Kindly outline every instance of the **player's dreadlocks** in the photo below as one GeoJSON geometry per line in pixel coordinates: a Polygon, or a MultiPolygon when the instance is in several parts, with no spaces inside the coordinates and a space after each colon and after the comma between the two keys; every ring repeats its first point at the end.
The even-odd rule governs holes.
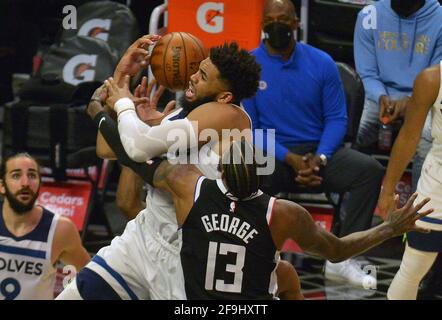
{"type": "Polygon", "coordinates": [[[231,145],[228,151],[224,153],[221,164],[221,168],[223,173],[223,177],[228,191],[233,196],[239,200],[244,200],[252,196],[258,192],[260,184],[260,178],[257,174],[257,170],[258,166],[255,159],[254,147],[249,143],[244,140],[239,141],[234,141],[231,145]]]}

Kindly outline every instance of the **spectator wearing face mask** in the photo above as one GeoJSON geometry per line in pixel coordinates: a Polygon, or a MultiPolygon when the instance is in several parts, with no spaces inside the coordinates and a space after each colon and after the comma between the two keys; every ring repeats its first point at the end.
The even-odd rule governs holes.
{"type": "MultiPolygon", "coordinates": [[[[244,106],[251,117],[254,128],[275,129],[275,149],[276,165],[274,174],[265,177],[261,189],[269,194],[274,195],[280,192],[303,192],[307,190],[343,193],[348,191],[349,195],[345,208],[346,215],[342,222],[339,236],[344,236],[353,232],[365,230],[370,227],[379,192],[383,174],[383,169],[377,161],[366,155],[342,146],[347,127],[346,103],[343,88],[335,62],[327,53],[305,44],[296,42],[293,36],[298,24],[295,8],[290,0],[270,0],[266,3],[263,15],[263,29],[265,37],[261,45],[252,52],[262,67],[260,87],[255,97],[243,101],[244,106]]],[[[325,273],[327,278],[344,280],[360,286],[364,280],[373,281],[353,259],[338,263],[326,262],[325,273]]],[[[257,146],[268,148],[259,144],[260,139],[256,139],[257,146]]]]}
{"type": "MultiPolygon", "coordinates": [[[[370,10],[364,9],[359,13],[354,36],[354,52],[356,68],[363,81],[366,94],[366,98],[357,139],[357,146],[362,148],[370,146],[377,141],[379,128],[382,122],[387,123],[403,118],[408,100],[411,95],[414,80],[421,71],[432,65],[438,64],[442,57],[442,8],[437,0],[382,0],[375,3],[370,10]]],[[[413,163],[412,179],[414,192],[418,180],[424,159],[431,146],[431,122],[429,116],[426,121],[413,163]]]]}

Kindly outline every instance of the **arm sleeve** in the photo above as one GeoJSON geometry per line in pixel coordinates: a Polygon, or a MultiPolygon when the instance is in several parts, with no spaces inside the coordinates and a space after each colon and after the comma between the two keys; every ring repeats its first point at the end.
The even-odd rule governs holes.
{"type": "MultiPolygon", "coordinates": [[[[134,108],[133,102],[128,99],[123,102],[128,105],[123,107],[121,112],[118,112],[118,129],[121,141],[126,152],[131,159],[138,162],[144,162],[168,152],[183,151],[198,146],[197,141],[197,132],[190,121],[187,118],[163,123],[159,126],[151,127],[139,119],[134,108]]],[[[116,106],[121,102],[124,98],[117,101],[116,106]]]]}
{"type": "Polygon", "coordinates": [[[330,158],[336,150],[342,143],[347,129],[347,111],[344,91],[337,67],[333,60],[331,60],[325,64],[324,77],[322,95],[322,101],[324,120],[324,128],[319,145],[318,144],[317,154],[323,154],[330,158]]]}
{"type": "Polygon", "coordinates": [[[104,138],[116,155],[118,160],[121,164],[130,168],[141,177],[143,181],[153,185],[153,177],[156,169],[162,160],[158,158],[153,159],[152,163],[148,164],[145,162],[142,163],[136,162],[129,158],[129,157],[125,151],[120,139],[116,122],[105,112],[101,111],[95,116],[94,121],[99,129],[104,138]]]}
{"type": "Polygon", "coordinates": [[[377,103],[379,102],[379,97],[382,95],[387,95],[386,89],[379,75],[379,71],[376,57],[375,46],[373,35],[373,30],[369,28],[364,28],[362,24],[366,14],[362,11],[359,12],[355,28],[354,37],[354,54],[356,69],[363,82],[367,98],[377,103]]]}
{"type": "Polygon", "coordinates": [[[285,147],[276,141],[275,133],[267,130],[261,130],[259,122],[259,115],[258,110],[256,104],[256,100],[254,96],[253,98],[245,99],[242,102],[243,107],[249,115],[252,121],[254,142],[255,146],[263,150],[270,156],[276,157],[280,162],[285,162],[285,158],[289,150],[285,147]],[[271,144],[267,143],[271,141],[271,144]]]}

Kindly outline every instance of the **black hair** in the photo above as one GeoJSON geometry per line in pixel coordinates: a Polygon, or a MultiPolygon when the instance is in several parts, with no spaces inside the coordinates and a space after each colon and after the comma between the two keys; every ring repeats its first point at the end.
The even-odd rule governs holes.
{"type": "Polygon", "coordinates": [[[229,193],[239,200],[244,200],[254,195],[258,192],[260,184],[260,177],[257,173],[258,166],[256,162],[254,148],[250,143],[243,139],[240,141],[234,141],[228,150],[223,155],[221,163],[221,170],[223,173],[223,178],[229,193]]]}
{"type": "Polygon", "coordinates": [[[25,157],[33,160],[37,165],[37,170],[40,178],[41,178],[40,169],[40,165],[38,161],[28,153],[26,152],[21,152],[19,153],[13,154],[7,157],[1,162],[0,169],[0,179],[5,180],[6,170],[6,166],[8,162],[9,161],[16,158],[25,157]]]}
{"type": "Polygon", "coordinates": [[[247,51],[240,48],[236,42],[229,43],[225,43],[222,45],[214,47],[210,49],[210,61],[216,66],[220,73],[220,78],[225,81],[233,95],[233,102],[238,104],[242,99],[254,96],[258,88],[259,84],[261,68],[254,57],[247,51]]]}

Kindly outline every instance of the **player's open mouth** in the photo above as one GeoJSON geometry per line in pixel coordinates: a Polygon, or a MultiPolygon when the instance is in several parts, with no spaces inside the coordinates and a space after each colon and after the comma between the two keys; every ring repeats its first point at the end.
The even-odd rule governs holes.
{"type": "Polygon", "coordinates": [[[25,201],[29,200],[32,196],[31,192],[22,192],[17,195],[17,196],[20,200],[24,200],[25,201]]]}
{"type": "Polygon", "coordinates": [[[195,96],[195,92],[193,87],[190,81],[189,82],[189,87],[185,92],[186,97],[190,99],[194,97],[195,96]]]}

